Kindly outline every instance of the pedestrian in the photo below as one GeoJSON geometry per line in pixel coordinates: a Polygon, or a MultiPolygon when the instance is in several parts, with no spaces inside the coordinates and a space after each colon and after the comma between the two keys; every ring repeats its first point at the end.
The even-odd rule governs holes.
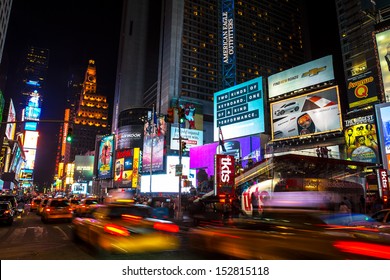
{"type": "Polygon", "coordinates": [[[252,217],[258,217],[259,215],[259,203],[258,194],[257,190],[253,192],[252,192],[251,196],[252,212],[252,217]]]}
{"type": "Polygon", "coordinates": [[[316,151],[317,157],[321,157],[321,150],[319,146],[317,146],[316,151]]]}

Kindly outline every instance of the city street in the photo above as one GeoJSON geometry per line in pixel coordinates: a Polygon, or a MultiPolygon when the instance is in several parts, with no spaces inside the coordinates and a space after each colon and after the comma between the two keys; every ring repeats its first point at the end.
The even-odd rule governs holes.
{"type": "MultiPolygon", "coordinates": [[[[36,213],[33,212],[20,218],[16,218],[12,226],[0,225],[0,260],[90,260],[103,259],[96,254],[94,249],[82,243],[73,243],[71,223],[65,222],[56,222],[44,224],[36,213]]],[[[181,259],[203,259],[199,256],[182,249],[178,251],[158,253],[154,254],[149,253],[141,255],[116,255],[104,257],[104,259],[134,260],[141,259],[149,260],[156,259],[181,259]]]]}

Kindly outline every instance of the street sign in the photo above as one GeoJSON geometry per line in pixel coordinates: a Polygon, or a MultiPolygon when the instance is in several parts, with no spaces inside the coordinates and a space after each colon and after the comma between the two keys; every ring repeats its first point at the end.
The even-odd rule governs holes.
{"type": "Polygon", "coordinates": [[[175,176],[181,176],[182,174],[183,165],[181,164],[177,164],[175,167],[175,176]]]}

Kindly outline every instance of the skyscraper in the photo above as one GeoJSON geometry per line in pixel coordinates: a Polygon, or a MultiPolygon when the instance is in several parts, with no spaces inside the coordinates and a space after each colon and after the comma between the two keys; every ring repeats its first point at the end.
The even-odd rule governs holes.
{"type": "MultiPolygon", "coordinates": [[[[213,93],[229,85],[241,83],[260,76],[266,76],[303,63],[309,59],[305,54],[308,49],[305,44],[304,15],[302,1],[297,0],[285,2],[261,2],[253,0],[234,1],[228,0],[164,0],[161,9],[161,19],[160,40],[156,94],[156,111],[165,114],[171,105],[172,99],[179,98],[202,103],[204,107],[205,138],[206,142],[211,141],[212,128],[206,124],[212,122],[212,107],[213,93]],[[229,43],[230,51],[234,51],[234,60],[229,64],[230,69],[224,69],[224,53],[225,27],[223,21],[226,14],[229,14],[234,23],[229,31],[229,43]],[[228,75],[229,81],[225,82],[228,75]]],[[[147,22],[137,21],[137,16],[128,14],[128,17],[124,17],[123,26],[128,26],[122,31],[120,56],[118,60],[118,71],[117,86],[113,118],[116,119],[122,108],[134,106],[150,106],[136,101],[145,93],[134,87],[130,88],[129,85],[140,82],[144,77],[140,80],[119,70],[124,63],[130,61],[135,63],[140,60],[145,62],[144,53],[140,52],[132,53],[130,49],[123,48],[129,44],[143,43],[130,32],[130,27],[142,30],[139,25],[147,26],[154,23],[149,17],[147,22]],[[128,90],[117,90],[126,88],[126,83],[128,90]]],[[[126,1],[128,9],[138,7],[133,1],[126,1]]],[[[144,8],[153,5],[153,1],[142,1],[144,8]]],[[[142,66],[137,73],[142,75],[143,71],[142,66]]],[[[144,32],[140,39],[146,40],[144,32]]],[[[116,124],[113,120],[113,130],[116,124]]]]}
{"type": "Polygon", "coordinates": [[[0,9],[0,63],[1,65],[3,51],[5,42],[8,25],[10,15],[11,11],[12,5],[13,0],[5,0],[1,2],[0,9]]]}

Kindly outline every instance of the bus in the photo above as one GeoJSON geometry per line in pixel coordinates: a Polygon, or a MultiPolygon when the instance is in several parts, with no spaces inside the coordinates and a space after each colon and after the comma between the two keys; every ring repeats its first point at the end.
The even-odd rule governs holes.
{"type": "Polygon", "coordinates": [[[361,195],[364,195],[364,189],[362,184],[345,180],[317,178],[290,177],[292,178],[271,179],[265,180],[254,184],[242,192],[241,197],[241,211],[247,215],[252,215],[252,204],[251,197],[253,192],[258,198],[260,211],[265,207],[307,208],[316,209],[336,210],[339,204],[345,196],[352,203],[350,204],[357,206],[361,195]]]}

